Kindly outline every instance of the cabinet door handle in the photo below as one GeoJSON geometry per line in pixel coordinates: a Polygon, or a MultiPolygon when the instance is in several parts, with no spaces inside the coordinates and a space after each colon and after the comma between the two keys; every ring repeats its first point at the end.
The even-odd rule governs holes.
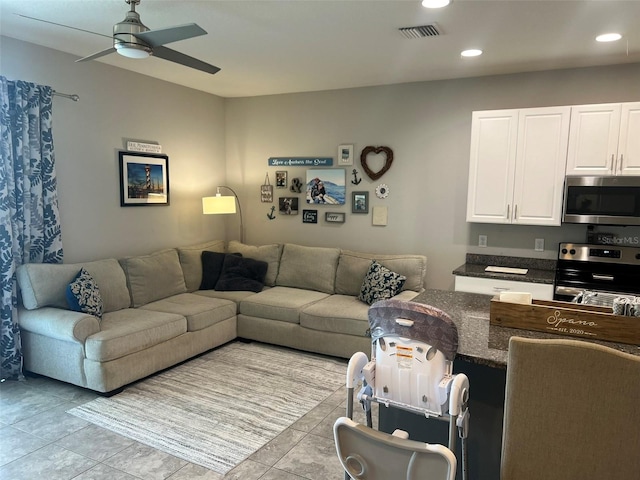
{"type": "Polygon", "coordinates": [[[620,173],[622,173],[623,167],[623,154],[621,154],[620,157],[620,166],[619,164],[620,173]]]}
{"type": "Polygon", "coordinates": [[[517,207],[517,203],[514,208],[514,220],[517,220],[518,216],[517,211],[518,205],[517,207]]]}
{"type": "Polygon", "coordinates": [[[613,153],[611,156],[611,171],[615,173],[615,156],[613,153]]]}
{"type": "Polygon", "coordinates": [[[506,214],[507,220],[510,220],[510,204],[508,204],[507,207],[507,216],[506,214]]]}

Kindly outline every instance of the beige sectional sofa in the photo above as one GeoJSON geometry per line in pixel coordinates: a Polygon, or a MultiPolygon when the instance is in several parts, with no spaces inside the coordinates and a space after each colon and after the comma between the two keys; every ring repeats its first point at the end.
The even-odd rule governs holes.
{"type": "Polygon", "coordinates": [[[373,259],[393,271],[406,277],[402,290],[396,298],[410,300],[422,290],[426,271],[426,257],[418,255],[374,255],[337,249],[284,244],[253,246],[232,242],[213,241],[197,245],[164,250],[147,255],[74,264],[28,264],[20,267],[17,274],[22,300],[19,316],[23,347],[25,370],[54,378],[100,392],[112,392],[127,384],[204,352],[238,337],[347,358],[357,351],[369,352],[370,346],[367,314],[369,305],[358,299],[361,286],[373,259]],[[203,276],[202,251],[236,254],[268,263],[264,286],[261,292],[200,290],[203,276]],[[88,272],[98,287],[104,310],[102,318],[68,309],[66,290],[82,267],[88,272]]]}

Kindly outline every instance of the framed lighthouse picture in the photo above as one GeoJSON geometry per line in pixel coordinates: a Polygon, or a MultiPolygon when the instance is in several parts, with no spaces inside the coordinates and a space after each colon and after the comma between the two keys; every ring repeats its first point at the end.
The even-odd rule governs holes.
{"type": "Polygon", "coordinates": [[[120,179],[120,192],[121,206],[165,206],[170,204],[169,187],[169,173],[168,166],[169,160],[167,155],[123,151],[119,151],[120,179]]]}

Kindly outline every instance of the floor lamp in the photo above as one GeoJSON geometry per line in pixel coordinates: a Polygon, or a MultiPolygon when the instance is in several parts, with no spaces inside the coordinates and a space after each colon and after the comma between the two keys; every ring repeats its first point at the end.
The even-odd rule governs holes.
{"type": "Polygon", "coordinates": [[[203,210],[203,214],[236,214],[236,201],[240,218],[240,239],[241,243],[244,243],[244,231],[241,207],[239,199],[235,191],[231,188],[227,186],[218,186],[216,195],[211,197],[202,197],[203,210]],[[220,188],[226,188],[232,192],[233,196],[222,196],[220,192],[220,188]]]}

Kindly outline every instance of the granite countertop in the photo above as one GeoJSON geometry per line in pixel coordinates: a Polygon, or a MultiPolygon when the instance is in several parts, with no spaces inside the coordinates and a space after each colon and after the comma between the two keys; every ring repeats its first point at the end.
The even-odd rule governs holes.
{"type": "MultiPolygon", "coordinates": [[[[472,293],[438,290],[425,290],[411,301],[431,305],[448,313],[457,326],[459,338],[458,356],[473,362],[500,368],[506,368],[508,353],[508,344],[510,337],[515,336],[530,338],[543,338],[556,339],[561,338],[577,340],[579,338],[526,330],[490,325],[490,303],[492,296],[472,293]]],[[[624,352],[640,356],[640,346],[601,341],[592,341],[603,345],[624,352]]]]}
{"type": "Polygon", "coordinates": [[[472,277],[496,279],[547,284],[553,284],[555,275],[556,260],[487,255],[471,254],[466,254],[466,263],[455,269],[452,273],[455,275],[472,277]],[[495,266],[501,266],[521,268],[528,268],[527,274],[513,274],[490,272],[485,272],[485,268],[490,265],[495,266]]]}

